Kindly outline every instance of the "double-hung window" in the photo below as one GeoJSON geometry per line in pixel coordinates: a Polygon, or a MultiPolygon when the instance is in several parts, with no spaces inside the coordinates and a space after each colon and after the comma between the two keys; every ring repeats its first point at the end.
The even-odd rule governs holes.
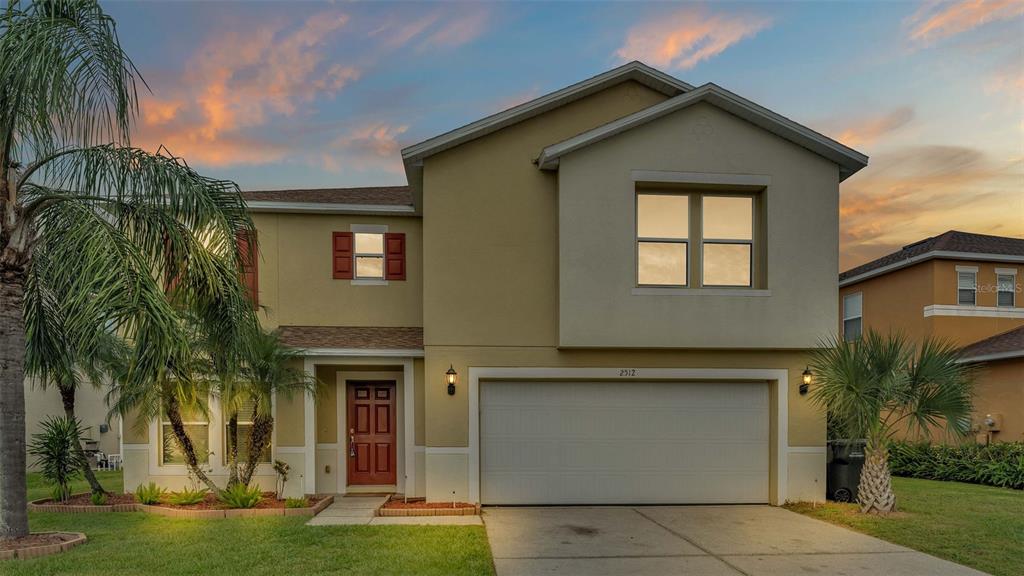
{"type": "Polygon", "coordinates": [[[702,200],[702,282],[703,286],[751,287],[753,279],[753,230],[754,202],[752,196],[723,196],[703,195],[702,200]]]}
{"type": "Polygon", "coordinates": [[[641,286],[659,286],[684,287],[688,285],[689,206],[690,197],[684,194],[639,193],[637,199],[637,284],[641,286]]]}
{"type": "Polygon", "coordinates": [[[958,267],[957,272],[957,301],[958,305],[967,306],[972,306],[976,305],[977,280],[977,269],[969,270],[958,267]]]}
{"type": "Polygon", "coordinates": [[[856,293],[843,296],[843,338],[847,341],[853,341],[859,339],[862,334],[862,330],[863,300],[862,293],[856,293]]]}
{"type": "Polygon", "coordinates": [[[355,279],[384,279],[384,263],[385,259],[384,248],[384,233],[364,233],[358,232],[354,234],[355,254],[355,279]]]}
{"type": "Polygon", "coordinates": [[[1015,302],[1016,284],[1016,273],[1000,273],[997,269],[997,307],[1013,307],[1017,304],[1015,302]]]}
{"type": "MultiPolygon", "coordinates": [[[[209,457],[209,425],[208,418],[198,410],[192,411],[183,410],[181,415],[184,429],[193,444],[195,452],[200,464],[207,464],[209,457]]],[[[159,429],[160,439],[160,464],[165,465],[185,464],[185,459],[179,448],[172,426],[164,415],[161,420],[159,429]]]]}
{"type": "MultiPolygon", "coordinates": [[[[241,403],[237,413],[238,462],[248,462],[248,449],[250,437],[253,429],[253,412],[254,404],[250,399],[241,403]]],[[[229,415],[226,414],[224,420],[225,455],[224,460],[225,466],[227,462],[227,456],[230,450],[230,428],[229,415]]],[[[269,442],[260,452],[257,462],[268,464],[271,460],[271,448],[269,442]]]]}

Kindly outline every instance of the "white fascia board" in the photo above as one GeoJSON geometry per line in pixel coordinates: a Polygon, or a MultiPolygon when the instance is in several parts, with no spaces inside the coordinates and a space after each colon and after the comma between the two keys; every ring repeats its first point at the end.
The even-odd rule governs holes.
{"type": "Polygon", "coordinates": [[[407,168],[428,156],[511,125],[626,80],[634,80],[669,96],[692,90],[694,86],[639,62],[634,61],[572,85],[471,123],[403,149],[401,153],[407,168]]]}
{"type": "Polygon", "coordinates": [[[394,215],[413,215],[417,212],[413,206],[405,205],[386,205],[323,203],[291,202],[259,201],[250,201],[245,204],[250,212],[289,213],[351,214],[394,215]]]}
{"type": "Polygon", "coordinates": [[[1024,350],[1017,350],[1011,351],[961,358],[956,363],[964,363],[962,364],[994,361],[1007,359],[1020,358],[1024,357],[1024,350]]]}
{"type": "Polygon", "coordinates": [[[1014,255],[945,251],[930,251],[922,254],[850,277],[839,282],[839,287],[844,287],[853,284],[931,259],[971,260],[982,261],[1009,262],[1017,262],[1024,263],[1024,255],[1014,255]]]}
{"type": "Polygon", "coordinates": [[[809,150],[840,165],[840,175],[843,180],[867,165],[869,157],[859,152],[712,83],[708,83],[691,91],[563,141],[544,148],[538,159],[538,168],[545,170],[552,170],[557,168],[561,156],[700,102],[707,102],[809,150]]]}
{"type": "Polygon", "coordinates": [[[378,358],[385,357],[389,358],[396,357],[424,357],[424,351],[421,349],[363,349],[341,348],[309,348],[293,347],[305,356],[312,357],[374,357],[378,358]]]}

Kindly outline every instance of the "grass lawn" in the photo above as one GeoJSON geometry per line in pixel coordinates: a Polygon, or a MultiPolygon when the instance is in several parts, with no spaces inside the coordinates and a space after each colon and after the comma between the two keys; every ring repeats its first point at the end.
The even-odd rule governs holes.
{"type": "MultiPolygon", "coordinates": [[[[158,576],[208,574],[280,575],[287,574],[382,574],[493,575],[493,562],[483,526],[364,526],[304,527],[305,517],[198,520],[175,519],[139,513],[79,514],[29,513],[32,531],[65,530],[85,532],[89,542],[67,553],[38,559],[7,561],[0,564],[0,572],[6,576],[69,574],[107,576],[111,574],[158,576]]],[[[48,497],[50,490],[35,473],[29,476],[29,499],[48,497]]],[[[122,490],[120,472],[101,474],[100,479],[107,490],[122,490]]],[[[75,491],[87,491],[85,483],[79,483],[75,491]]]]}
{"type": "Polygon", "coordinates": [[[788,505],[789,509],[892,542],[999,576],[1018,576],[1024,572],[1024,491],[961,483],[905,478],[893,478],[899,513],[889,518],[859,514],[855,504],[829,503],[812,508],[810,504],[788,505]]]}

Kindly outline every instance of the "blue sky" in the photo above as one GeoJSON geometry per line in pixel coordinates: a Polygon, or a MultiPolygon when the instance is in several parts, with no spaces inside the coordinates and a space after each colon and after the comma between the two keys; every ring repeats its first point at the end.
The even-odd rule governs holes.
{"type": "Polygon", "coordinates": [[[233,179],[246,189],[405,184],[398,151],[403,147],[637,58],[695,85],[712,81],[871,155],[871,165],[842,186],[842,266],[848,267],[909,242],[950,229],[1021,236],[1024,228],[1024,2],[965,0],[951,2],[687,3],[455,3],[107,2],[104,7],[117,19],[123,44],[153,90],[143,96],[135,143],[150,149],[162,144],[208,174],[233,179]]]}

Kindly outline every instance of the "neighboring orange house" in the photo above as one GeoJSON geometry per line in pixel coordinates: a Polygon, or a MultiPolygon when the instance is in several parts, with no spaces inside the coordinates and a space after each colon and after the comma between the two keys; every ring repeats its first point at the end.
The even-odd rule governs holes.
{"type": "Polygon", "coordinates": [[[977,367],[975,390],[975,428],[981,440],[1024,441],[1024,297],[1021,290],[1024,277],[1024,239],[950,231],[906,246],[900,250],[842,273],[839,277],[840,331],[844,338],[855,339],[867,328],[883,332],[901,331],[918,342],[929,336],[949,341],[962,348],[963,360],[977,367]]]}

